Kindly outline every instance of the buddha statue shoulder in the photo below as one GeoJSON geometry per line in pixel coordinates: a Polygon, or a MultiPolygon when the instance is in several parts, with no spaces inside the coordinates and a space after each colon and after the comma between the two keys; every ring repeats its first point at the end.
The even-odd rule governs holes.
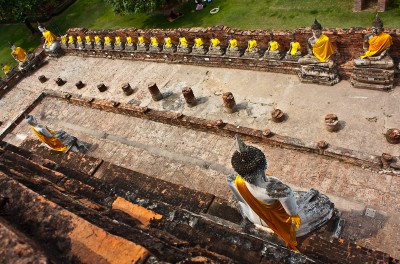
{"type": "Polygon", "coordinates": [[[237,174],[228,176],[227,183],[239,205],[243,218],[251,222],[257,226],[261,226],[269,228],[280,238],[285,242],[290,249],[297,251],[297,242],[296,238],[307,234],[325,224],[332,216],[334,208],[328,197],[313,189],[307,192],[297,192],[277,178],[265,172],[268,168],[266,158],[263,152],[259,149],[253,146],[248,146],[236,135],[236,151],[232,154],[231,162],[234,169],[237,174]]]}

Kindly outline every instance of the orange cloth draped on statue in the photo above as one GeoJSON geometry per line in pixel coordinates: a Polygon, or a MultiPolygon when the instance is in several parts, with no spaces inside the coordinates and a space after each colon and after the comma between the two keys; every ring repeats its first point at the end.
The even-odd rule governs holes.
{"type": "Polygon", "coordinates": [[[55,136],[55,131],[51,130],[47,128],[53,136],[51,138],[47,137],[35,129],[35,127],[31,126],[32,129],[34,133],[38,136],[41,141],[45,143],[51,148],[57,151],[59,151],[63,152],[67,150],[68,148],[68,147],[61,143],[59,139],[55,136]]]}
{"type": "Polygon", "coordinates": [[[282,205],[279,201],[277,201],[271,205],[267,205],[253,196],[248,189],[244,180],[239,176],[237,176],[235,182],[236,187],[239,192],[243,198],[253,211],[278,235],[281,239],[285,241],[289,248],[295,251],[300,251],[295,247],[297,246],[296,233],[294,227],[292,223],[292,217],[287,214],[282,205]]]}
{"type": "Polygon", "coordinates": [[[393,44],[392,39],[392,38],[389,34],[382,32],[378,35],[373,37],[368,41],[369,45],[368,51],[366,52],[364,56],[361,56],[361,58],[364,58],[368,57],[373,56],[380,53],[391,46],[393,44]]]}
{"type": "Polygon", "coordinates": [[[318,38],[318,39],[312,49],[314,56],[320,60],[322,62],[323,62],[327,61],[330,57],[330,56],[334,54],[334,49],[329,39],[330,38],[323,34],[318,38]]]}

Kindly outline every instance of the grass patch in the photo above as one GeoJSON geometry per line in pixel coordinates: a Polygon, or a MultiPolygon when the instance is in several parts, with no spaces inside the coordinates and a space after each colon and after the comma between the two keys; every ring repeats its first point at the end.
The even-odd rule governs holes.
{"type": "MultiPolygon", "coordinates": [[[[167,14],[138,14],[116,15],[108,5],[102,0],[78,0],[61,14],[45,24],[47,28],[57,35],[65,34],[67,28],[79,27],[95,29],[142,28],[164,28],[195,27],[205,27],[215,25],[223,25],[243,29],[292,29],[311,26],[315,17],[325,27],[349,28],[354,27],[370,27],[376,13],[373,8],[363,12],[353,13],[353,1],[345,0],[330,1],[326,0],[266,0],[262,1],[256,0],[213,0],[203,11],[194,11],[195,6],[191,0],[180,9],[184,16],[171,23],[166,20],[167,14]],[[212,15],[208,12],[215,7],[220,7],[220,13],[212,15]]],[[[36,47],[40,41],[40,34],[32,36],[27,28],[22,24],[16,25],[0,25],[0,62],[16,65],[10,54],[11,50],[7,41],[13,42],[27,50],[36,47]]],[[[396,7],[379,14],[386,28],[400,28],[400,9],[396,7]]],[[[391,0],[392,6],[400,0],[391,0]]]]}

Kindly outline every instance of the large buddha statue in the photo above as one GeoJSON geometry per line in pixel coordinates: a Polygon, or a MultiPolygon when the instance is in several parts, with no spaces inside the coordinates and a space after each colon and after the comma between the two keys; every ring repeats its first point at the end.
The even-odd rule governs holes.
{"type": "Polygon", "coordinates": [[[187,40],[180,31],[179,38],[179,42],[177,48],[177,52],[182,53],[189,53],[191,52],[191,48],[190,48],[187,40]]]}
{"type": "Polygon", "coordinates": [[[257,46],[257,40],[256,40],[253,38],[249,40],[248,43],[247,47],[244,53],[244,56],[249,57],[256,58],[260,57],[259,50],[257,46]]]}
{"type": "Polygon", "coordinates": [[[38,28],[41,33],[42,31],[42,34],[45,40],[43,47],[46,53],[52,56],[57,56],[60,54],[61,48],[60,44],[57,40],[57,38],[53,33],[46,29],[43,25],[39,24],[38,23],[38,28]]]}
{"type": "Polygon", "coordinates": [[[137,51],[147,51],[148,49],[147,44],[146,46],[145,38],[139,33],[138,32],[137,43],[137,51]]]}
{"type": "Polygon", "coordinates": [[[292,33],[291,36],[291,41],[289,45],[289,50],[287,51],[284,59],[287,60],[293,60],[297,61],[300,59],[301,55],[301,46],[299,42],[297,41],[294,33],[292,33]]]}
{"type": "Polygon", "coordinates": [[[241,53],[239,49],[238,41],[235,39],[233,34],[231,34],[228,42],[228,46],[226,50],[226,56],[233,57],[240,57],[241,55],[241,53]]]}
{"type": "Polygon", "coordinates": [[[39,124],[36,119],[36,118],[31,115],[27,115],[25,121],[30,125],[32,130],[40,140],[44,143],[50,148],[54,150],[62,152],[66,152],[70,150],[70,149],[77,152],[85,152],[88,150],[86,145],[81,142],[75,137],[70,135],[64,131],[60,130],[56,131],[51,129],[44,125],[39,124]]]}
{"type": "Polygon", "coordinates": [[[154,33],[150,33],[150,43],[149,50],[152,52],[160,52],[161,50],[161,48],[157,39],[153,34],[154,33]]]}
{"type": "Polygon", "coordinates": [[[195,37],[194,42],[193,49],[192,47],[192,52],[198,54],[205,54],[207,51],[204,46],[204,42],[202,38],[200,37],[195,37]]]}
{"type": "Polygon", "coordinates": [[[172,53],[176,51],[176,47],[173,45],[171,37],[169,37],[167,33],[164,33],[164,39],[163,48],[163,52],[168,53],[172,53]]]}
{"type": "Polygon", "coordinates": [[[300,58],[297,62],[301,65],[299,75],[301,82],[329,85],[333,85],[339,82],[339,76],[337,70],[336,65],[332,57],[334,53],[334,48],[327,35],[322,34],[322,26],[316,19],[311,27],[312,32],[312,36],[308,39],[307,44],[307,48],[308,54],[305,56],[300,58]]]}
{"type": "Polygon", "coordinates": [[[219,39],[217,38],[215,34],[212,34],[212,39],[211,37],[209,49],[207,53],[207,54],[212,55],[218,55],[220,56],[224,54],[224,52],[220,45],[221,43],[219,39]]]}
{"type": "Polygon", "coordinates": [[[273,33],[270,33],[270,40],[267,45],[268,46],[266,51],[264,55],[264,58],[269,59],[281,59],[282,56],[280,51],[280,47],[279,43],[275,40],[274,41],[274,37],[273,33]]]}
{"type": "Polygon", "coordinates": [[[233,167],[238,175],[232,175],[227,177],[227,183],[238,202],[244,220],[248,220],[257,226],[262,226],[270,229],[287,244],[290,249],[298,251],[296,238],[307,234],[324,224],[333,216],[334,206],[330,201],[328,197],[313,189],[307,192],[298,192],[294,191],[287,185],[277,178],[266,173],[267,169],[267,161],[263,152],[259,149],[252,146],[248,146],[236,135],[236,150],[232,156],[231,161],[233,167]]]}
{"type": "Polygon", "coordinates": [[[377,15],[372,24],[372,33],[365,36],[363,44],[364,55],[354,60],[354,64],[357,66],[371,66],[388,69],[392,68],[394,65],[392,58],[388,54],[389,49],[393,43],[390,35],[384,32],[383,23],[377,15]]]}

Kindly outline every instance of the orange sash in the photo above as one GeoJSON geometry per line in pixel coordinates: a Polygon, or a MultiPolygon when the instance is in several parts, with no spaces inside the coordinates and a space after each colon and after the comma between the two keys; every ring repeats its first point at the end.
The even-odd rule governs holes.
{"type": "Polygon", "coordinates": [[[323,34],[322,33],[320,37],[319,37],[312,50],[315,57],[317,58],[322,62],[323,62],[327,61],[330,57],[330,56],[334,54],[334,49],[329,39],[330,38],[323,34]]]}
{"type": "Polygon", "coordinates": [[[253,211],[287,244],[289,248],[295,251],[300,252],[296,247],[297,246],[296,233],[294,227],[292,223],[292,217],[287,214],[282,205],[278,200],[273,205],[268,205],[259,200],[252,195],[248,189],[244,180],[239,176],[237,176],[235,182],[236,187],[239,192],[243,198],[253,211]]]}
{"type": "Polygon", "coordinates": [[[389,34],[382,32],[378,35],[373,37],[368,41],[369,45],[368,51],[366,52],[364,56],[360,57],[363,58],[373,56],[380,53],[391,46],[393,44],[392,39],[392,38],[389,34]]]}
{"type": "Polygon", "coordinates": [[[48,129],[53,135],[51,138],[47,137],[38,131],[32,126],[31,127],[34,133],[38,136],[41,141],[45,143],[51,148],[57,151],[59,151],[63,152],[67,150],[68,148],[68,147],[61,143],[59,139],[54,135],[54,131],[48,129]]]}

